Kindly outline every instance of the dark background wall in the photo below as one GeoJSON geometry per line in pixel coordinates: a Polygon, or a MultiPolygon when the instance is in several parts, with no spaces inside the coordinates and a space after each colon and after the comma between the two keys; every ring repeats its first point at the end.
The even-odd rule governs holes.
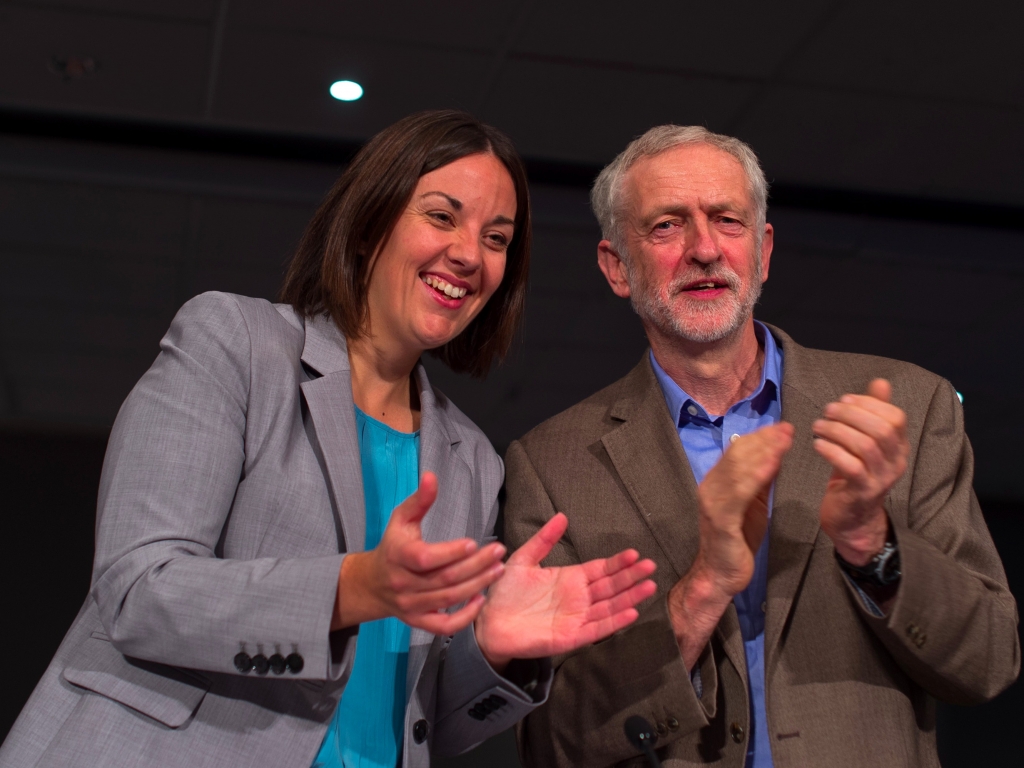
{"type": "MultiPolygon", "coordinates": [[[[634,135],[658,122],[699,123],[746,138],[761,155],[774,186],[769,217],[777,229],[777,248],[758,316],[778,324],[805,345],[894,356],[920,364],[949,378],[964,396],[967,430],[978,455],[976,487],[1016,596],[1024,595],[1024,473],[1019,472],[1024,413],[1017,405],[1024,332],[1024,162],[1018,144],[1024,129],[1024,5],[1007,2],[824,2],[734,3],[725,19],[719,7],[689,2],[348,3],[323,0],[0,0],[0,508],[4,522],[0,558],[3,608],[19,631],[0,633],[0,657],[9,660],[0,707],[0,736],[7,731],[88,592],[95,498],[107,433],[123,397],[150,363],[176,307],[198,292],[215,289],[273,298],[286,260],[316,204],[360,141],[404,114],[423,107],[465,107],[508,131],[529,161],[536,223],[536,247],[525,328],[511,359],[484,382],[457,377],[430,361],[433,379],[486,431],[499,451],[532,426],[622,375],[641,357],[645,341],[629,306],[612,296],[594,265],[598,233],[585,199],[592,175],[634,135]],[[343,105],[326,97],[330,81],[357,78],[368,88],[363,101],[343,105]]],[[[1024,703],[1019,683],[989,705],[940,709],[939,742],[944,766],[1018,765],[1015,731],[1024,703]]],[[[514,747],[506,733],[450,766],[516,766],[514,747]]]]}

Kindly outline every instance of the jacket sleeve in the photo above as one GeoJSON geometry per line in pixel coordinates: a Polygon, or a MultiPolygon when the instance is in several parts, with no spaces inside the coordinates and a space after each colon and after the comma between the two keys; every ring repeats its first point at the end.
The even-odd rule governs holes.
{"type": "MultiPolygon", "coordinates": [[[[484,657],[476,641],[473,624],[445,641],[440,660],[432,753],[435,757],[446,757],[461,754],[487,739],[508,729],[546,700],[551,685],[551,664],[549,659],[512,663],[504,676],[495,672],[484,657]]],[[[499,510],[499,503],[495,495],[484,529],[485,538],[493,534],[499,510]]]]}
{"type": "MultiPolygon", "coordinates": [[[[658,747],[705,727],[715,715],[718,681],[714,657],[709,647],[699,661],[702,695],[699,699],[683,662],[669,620],[665,595],[658,595],[642,608],[639,620],[609,638],[555,659],[555,672],[548,701],[516,726],[520,756],[526,766],[607,766],[640,754],[627,740],[623,727],[628,716],[639,714],[652,723],[673,720],[679,725],[659,738],[658,747]]],[[[509,548],[519,547],[557,512],[523,445],[516,440],[508,449],[504,535],[509,548]]],[[[570,541],[564,536],[545,561],[545,565],[568,565],[581,562],[570,541]]]]}
{"type": "Polygon", "coordinates": [[[901,558],[902,578],[887,616],[875,617],[858,601],[866,621],[907,674],[924,689],[941,700],[956,704],[975,704],[991,699],[1016,680],[1020,665],[1017,607],[973,489],[973,454],[964,430],[962,408],[951,385],[943,379],[934,391],[924,421],[908,487],[903,494],[890,496],[889,505],[901,558]],[[899,523],[905,510],[906,526],[899,523]]]}
{"type": "Polygon", "coordinates": [[[331,657],[329,631],[342,555],[294,559],[221,560],[217,552],[245,466],[245,441],[251,358],[250,339],[244,318],[233,298],[224,294],[205,294],[184,305],[160,344],[159,356],[122,405],[110,437],[100,485],[92,592],[103,624],[114,646],[126,656],[194,669],[236,673],[232,658],[244,648],[249,655],[298,652],[306,662],[297,677],[324,679],[341,675],[340,665],[331,657]]]}

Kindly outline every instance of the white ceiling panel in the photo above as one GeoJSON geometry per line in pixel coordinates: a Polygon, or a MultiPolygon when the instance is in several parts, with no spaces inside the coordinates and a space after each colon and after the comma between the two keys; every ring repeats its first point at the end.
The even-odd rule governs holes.
{"type": "Polygon", "coordinates": [[[589,163],[605,163],[621,151],[630,140],[653,125],[670,122],[719,126],[727,122],[740,102],[750,93],[753,86],[694,77],[641,73],[581,66],[544,64],[530,61],[509,61],[479,116],[507,130],[524,155],[589,163]]]}
{"type": "Polygon", "coordinates": [[[761,79],[767,77],[814,28],[830,5],[816,0],[791,0],[785,3],[738,0],[725,8],[718,4],[688,0],[639,0],[627,3],[615,0],[565,2],[536,4],[514,45],[514,52],[593,61],[617,62],[634,67],[666,68],[730,77],[761,79]]]}
{"type": "Polygon", "coordinates": [[[225,41],[225,57],[219,81],[213,116],[221,121],[303,133],[362,140],[409,113],[428,108],[473,108],[486,86],[490,56],[456,52],[443,49],[333,40],[314,36],[245,30],[230,31],[225,41]],[[329,97],[330,83],[340,79],[352,79],[362,84],[366,93],[360,101],[344,103],[329,97]]]}
{"type": "Polygon", "coordinates": [[[190,119],[200,117],[206,89],[210,43],[210,30],[203,24],[159,21],[47,9],[0,6],[0,92],[4,103],[61,109],[96,111],[115,114],[190,119]],[[70,79],[60,75],[57,62],[75,57],[95,61],[95,70],[70,79]]]}
{"type": "Polygon", "coordinates": [[[833,188],[847,188],[933,197],[1024,204],[1024,155],[1019,150],[1019,141],[1024,132],[1024,122],[1018,110],[997,107],[969,106],[937,101],[904,99],[806,87],[782,86],[771,88],[756,108],[736,126],[736,133],[751,142],[763,161],[771,180],[833,188]]]}
{"type": "Polygon", "coordinates": [[[939,99],[963,101],[971,104],[1020,105],[1024,99],[1024,45],[1020,44],[1024,25],[1024,3],[1001,0],[980,0],[968,4],[946,0],[893,3],[889,0],[868,0],[844,5],[801,55],[794,57],[782,73],[787,81],[808,82],[909,97],[923,95],[939,99]]]}
{"type": "Polygon", "coordinates": [[[273,32],[284,31],[299,31],[338,38],[382,40],[477,50],[489,50],[500,44],[505,39],[522,3],[481,2],[477,0],[450,0],[442,3],[418,2],[411,0],[382,0],[371,2],[307,0],[236,0],[230,4],[228,22],[233,27],[254,27],[273,32]]]}

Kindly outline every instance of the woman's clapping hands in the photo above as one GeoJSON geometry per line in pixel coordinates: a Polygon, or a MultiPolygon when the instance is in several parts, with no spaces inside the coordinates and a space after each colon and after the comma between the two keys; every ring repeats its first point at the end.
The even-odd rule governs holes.
{"type": "Polygon", "coordinates": [[[409,625],[438,634],[454,634],[476,620],[477,642],[488,661],[499,671],[513,658],[535,658],[562,653],[604,638],[634,621],[638,615],[635,605],[655,593],[655,584],[648,579],[656,567],[651,560],[641,560],[636,550],[625,550],[611,557],[570,566],[545,568],[539,564],[565,532],[569,521],[559,512],[503,564],[505,549],[499,542],[480,547],[471,538],[439,543],[423,542],[420,523],[437,497],[437,479],[432,473],[424,473],[419,489],[394,510],[380,543],[373,551],[349,554],[343,561],[331,629],[337,629],[393,615],[409,625]]]}

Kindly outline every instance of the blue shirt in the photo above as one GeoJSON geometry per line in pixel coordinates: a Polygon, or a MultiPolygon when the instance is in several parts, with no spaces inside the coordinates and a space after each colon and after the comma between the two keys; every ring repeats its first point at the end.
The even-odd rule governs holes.
{"type": "MultiPolygon", "coordinates": [[[[755,332],[765,351],[764,364],[758,388],[749,397],[735,404],[722,416],[711,415],[668,376],[651,353],[651,363],[671,414],[675,420],[682,445],[698,485],[722,456],[730,441],[779,421],[781,417],[782,350],[762,323],[755,321],[755,332]]],[[[734,597],[745,648],[751,708],[750,727],[746,768],[769,768],[773,767],[765,710],[764,629],[767,581],[768,539],[767,533],[756,555],[754,574],[748,587],[734,597]]],[[[769,517],[773,497],[769,495],[769,517]]]]}
{"type": "MultiPolygon", "coordinates": [[[[406,677],[410,635],[409,627],[394,617],[360,624],[353,669],[312,768],[395,768],[402,745],[406,703],[406,677]]],[[[401,433],[356,409],[356,423],[361,459],[366,515],[365,549],[370,550],[378,545],[393,509],[415,491],[418,485],[419,432],[401,433]]]]}

